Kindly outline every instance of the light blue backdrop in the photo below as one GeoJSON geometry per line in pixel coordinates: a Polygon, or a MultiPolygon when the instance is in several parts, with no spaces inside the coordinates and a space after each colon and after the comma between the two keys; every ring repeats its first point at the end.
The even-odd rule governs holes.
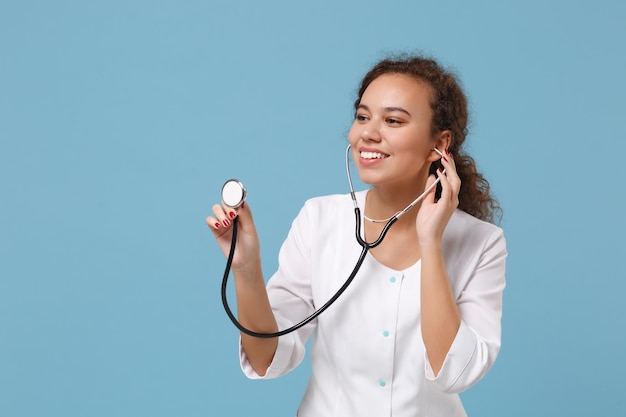
{"type": "Polygon", "coordinates": [[[308,377],[308,364],[276,382],[247,381],[239,371],[236,333],[222,310],[218,293],[224,261],[204,224],[224,180],[235,176],[246,183],[262,240],[266,276],[275,269],[278,248],[305,198],[347,190],[342,159],[358,80],[375,60],[392,51],[420,49],[458,70],[470,98],[473,119],[470,147],[505,209],[504,226],[510,254],[505,299],[503,349],[494,369],[462,398],[473,416],[564,416],[619,415],[626,408],[624,282],[624,183],[626,68],[624,2],[615,1],[477,1],[473,2],[365,1],[18,1],[1,0],[0,17],[0,416],[293,416],[308,377]]]}

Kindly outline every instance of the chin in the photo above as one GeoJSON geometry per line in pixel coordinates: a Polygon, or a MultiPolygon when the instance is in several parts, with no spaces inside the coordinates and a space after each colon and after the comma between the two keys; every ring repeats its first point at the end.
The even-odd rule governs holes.
{"type": "Polygon", "coordinates": [[[361,182],[367,185],[373,186],[381,183],[381,182],[380,178],[374,178],[373,176],[369,175],[359,175],[359,178],[361,182]]]}

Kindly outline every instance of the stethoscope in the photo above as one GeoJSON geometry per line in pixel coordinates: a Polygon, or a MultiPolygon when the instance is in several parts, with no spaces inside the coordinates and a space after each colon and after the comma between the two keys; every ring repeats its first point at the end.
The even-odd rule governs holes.
{"type": "MultiPolygon", "coordinates": [[[[222,282],[221,291],[222,302],[225,310],[232,323],[242,332],[248,335],[259,338],[273,338],[285,335],[297,330],[311,322],[332,305],[345,291],[352,282],[362,265],[369,250],[374,248],[381,244],[391,226],[402,216],[419,202],[441,181],[439,177],[419,196],[405,208],[387,219],[381,220],[366,219],[378,223],[386,223],[376,240],[367,243],[361,236],[361,215],[354,190],[349,167],[349,160],[351,145],[346,147],[346,172],[355,214],[355,233],[356,239],[362,249],[358,259],[348,278],[332,297],[323,305],[302,321],[286,329],[271,333],[261,333],[250,330],[243,326],[237,319],[229,306],[226,293],[228,279],[235,251],[239,216],[233,220],[231,245],[222,282]]],[[[235,209],[239,208],[244,202],[247,195],[247,190],[241,182],[235,179],[227,180],[222,189],[222,202],[228,207],[235,209]]],[[[442,157],[443,153],[436,148],[432,149],[442,157]]],[[[444,168],[442,174],[446,173],[444,168]]]]}

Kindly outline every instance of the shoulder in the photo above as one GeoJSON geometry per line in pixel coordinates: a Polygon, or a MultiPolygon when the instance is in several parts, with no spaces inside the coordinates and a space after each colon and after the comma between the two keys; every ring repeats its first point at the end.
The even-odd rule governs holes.
{"type": "Polygon", "coordinates": [[[347,204],[351,204],[352,200],[350,194],[330,194],[332,195],[319,196],[308,199],[305,203],[305,207],[325,207],[341,205],[347,204]]]}
{"type": "Polygon", "coordinates": [[[503,234],[503,230],[499,227],[491,223],[479,219],[463,211],[457,209],[450,220],[446,232],[450,231],[452,233],[456,235],[463,234],[470,234],[480,238],[484,238],[496,234],[503,234]]]}
{"type": "Polygon", "coordinates": [[[352,227],[347,228],[341,226],[348,224],[354,224],[355,215],[353,202],[350,194],[335,194],[311,198],[306,201],[297,216],[293,222],[292,227],[306,232],[309,237],[318,236],[326,237],[340,233],[344,230],[353,230],[352,227]]]}
{"type": "Polygon", "coordinates": [[[346,214],[353,218],[353,203],[350,194],[333,194],[331,195],[319,196],[307,200],[303,206],[301,214],[305,213],[309,216],[318,217],[324,217],[343,218],[346,214]]]}
{"type": "Polygon", "coordinates": [[[458,209],[451,219],[444,233],[442,245],[445,260],[454,282],[455,292],[461,291],[469,281],[480,276],[479,282],[488,282],[495,287],[504,284],[504,273],[507,254],[507,250],[503,230],[495,225],[476,218],[458,209]]]}
{"type": "Polygon", "coordinates": [[[480,253],[495,245],[500,247],[500,249],[506,251],[506,245],[503,231],[500,227],[472,216],[460,210],[456,210],[449,222],[448,226],[444,233],[443,242],[448,251],[452,253],[461,254],[480,253]]]}

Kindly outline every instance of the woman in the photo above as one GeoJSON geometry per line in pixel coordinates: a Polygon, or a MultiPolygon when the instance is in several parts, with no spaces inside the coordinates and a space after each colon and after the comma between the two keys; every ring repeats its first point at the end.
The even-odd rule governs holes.
{"type": "MultiPolygon", "coordinates": [[[[474,161],[463,152],[467,122],[467,101],[455,78],[433,61],[418,56],[380,61],[363,79],[355,105],[355,118],[349,134],[352,156],[362,181],[372,187],[355,195],[363,213],[363,231],[366,242],[376,240],[387,219],[406,207],[439,177],[440,184],[393,225],[382,243],[370,251],[353,283],[337,302],[314,321],[292,334],[275,339],[260,339],[241,334],[241,367],[249,378],[274,378],[291,370],[303,359],[305,342],[312,333],[312,375],[297,415],[303,416],[466,416],[457,393],[476,383],[494,363],[500,346],[501,304],[505,270],[506,248],[502,230],[490,223],[499,209],[484,178],[476,172],[474,161]]],[[[361,250],[354,237],[353,203],[349,195],[335,195],[310,199],[298,215],[280,252],[278,270],[265,287],[261,269],[259,244],[249,205],[242,206],[237,212],[216,204],[207,222],[225,255],[230,245],[232,220],[239,215],[239,234],[233,264],[239,321],[255,332],[272,333],[297,323],[328,300],[348,277],[361,250]]]]}

